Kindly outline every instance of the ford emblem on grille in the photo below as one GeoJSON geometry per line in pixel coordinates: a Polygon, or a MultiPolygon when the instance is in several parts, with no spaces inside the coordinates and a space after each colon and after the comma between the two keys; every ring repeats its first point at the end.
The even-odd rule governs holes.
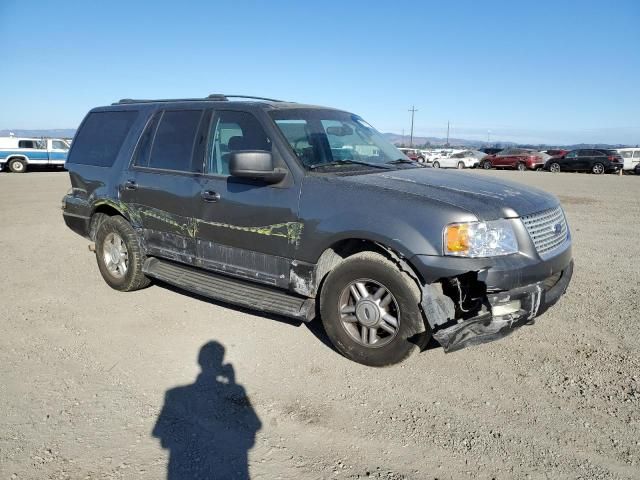
{"type": "Polygon", "coordinates": [[[556,235],[560,235],[562,231],[563,228],[561,223],[558,223],[554,225],[554,232],[556,235]]]}

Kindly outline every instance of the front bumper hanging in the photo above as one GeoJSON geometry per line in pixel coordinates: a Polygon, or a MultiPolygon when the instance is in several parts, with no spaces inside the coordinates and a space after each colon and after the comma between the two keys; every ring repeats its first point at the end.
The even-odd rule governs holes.
{"type": "Polygon", "coordinates": [[[461,321],[455,325],[438,329],[433,334],[434,339],[438,341],[446,352],[452,352],[470,346],[489,342],[506,336],[522,325],[534,323],[535,319],[556,303],[565,292],[573,274],[573,260],[561,273],[555,285],[548,288],[544,281],[497,293],[490,293],[486,296],[488,311],[472,318],[461,321]]]}

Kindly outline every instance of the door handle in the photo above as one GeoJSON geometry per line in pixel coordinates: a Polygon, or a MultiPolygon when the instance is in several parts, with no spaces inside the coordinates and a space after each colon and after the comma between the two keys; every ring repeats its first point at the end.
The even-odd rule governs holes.
{"type": "Polygon", "coordinates": [[[201,195],[203,200],[206,202],[212,203],[217,202],[220,198],[220,194],[218,193],[213,191],[207,190],[208,191],[203,191],[201,195]]]}
{"type": "Polygon", "coordinates": [[[125,189],[128,190],[135,190],[137,189],[137,185],[135,181],[133,180],[129,180],[125,182],[125,189]]]}

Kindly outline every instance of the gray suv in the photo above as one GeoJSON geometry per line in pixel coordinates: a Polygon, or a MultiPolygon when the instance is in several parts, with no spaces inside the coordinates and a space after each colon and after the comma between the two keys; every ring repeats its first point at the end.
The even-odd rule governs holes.
{"type": "Polygon", "coordinates": [[[224,302],[310,321],[319,317],[336,349],[352,360],[374,367],[398,363],[433,338],[448,352],[503,337],[519,326],[530,323],[560,298],[572,277],[571,236],[563,210],[554,196],[522,185],[462,172],[431,169],[406,157],[359,116],[335,109],[254,97],[215,95],[200,99],[154,100],[125,100],[90,111],[79,128],[66,163],[73,189],[63,199],[64,222],[74,231],[94,242],[98,266],[107,285],[126,292],[146,287],[153,279],[224,302]]]}

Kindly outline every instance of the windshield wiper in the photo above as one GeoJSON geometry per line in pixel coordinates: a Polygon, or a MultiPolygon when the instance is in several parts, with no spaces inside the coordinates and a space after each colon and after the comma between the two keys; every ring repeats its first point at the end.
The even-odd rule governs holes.
{"type": "Polygon", "coordinates": [[[424,164],[421,163],[414,160],[409,159],[405,158],[398,158],[398,159],[387,162],[385,163],[394,165],[397,164],[410,164],[419,166],[424,168],[424,164]]]}
{"type": "Polygon", "coordinates": [[[383,164],[378,164],[360,161],[354,160],[335,160],[335,161],[312,164],[307,167],[311,170],[319,168],[331,166],[346,165],[354,164],[357,165],[362,165],[376,168],[387,169],[392,168],[383,164]]]}

